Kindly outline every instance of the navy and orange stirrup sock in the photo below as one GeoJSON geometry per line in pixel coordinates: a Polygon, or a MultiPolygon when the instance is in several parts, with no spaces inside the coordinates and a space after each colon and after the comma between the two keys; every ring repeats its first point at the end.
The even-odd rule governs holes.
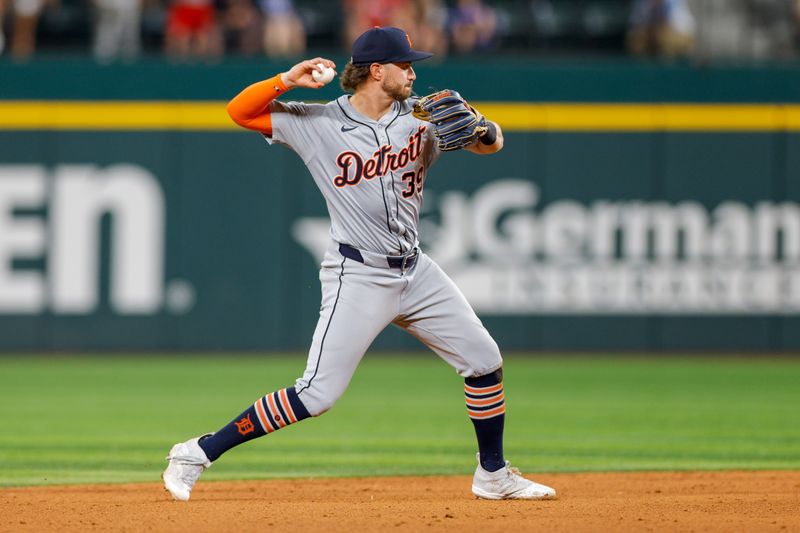
{"type": "Polygon", "coordinates": [[[204,451],[210,461],[214,461],[228,450],[247,441],[257,438],[309,417],[309,413],[296,394],[294,387],[289,387],[269,394],[259,399],[235,419],[212,435],[201,439],[198,444],[204,451]]]}
{"type": "Polygon", "coordinates": [[[467,410],[476,432],[480,457],[480,463],[484,470],[491,472],[496,471],[505,466],[503,451],[503,439],[505,412],[504,390],[502,383],[502,368],[490,374],[478,377],[465,379],[465,394],[467,410]]]}

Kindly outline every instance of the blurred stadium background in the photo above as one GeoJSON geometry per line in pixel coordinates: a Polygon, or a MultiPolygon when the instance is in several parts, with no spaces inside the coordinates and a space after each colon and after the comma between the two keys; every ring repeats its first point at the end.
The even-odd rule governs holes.
{"type": "MultiPolygon", "coordinates": [[[[169,3],[113,0],[42,2],[30,48],[16,48],[20,9],[39,0],[6,1],[6,51],[0,59],[0,299],[0,349],[88,350],[305,350],[318,313],[317,264],[326,239],[325,207],[301,163],[288,149],[268,149],[258,135],[237,129],[224,113],[224,104],[242,88],[317,52],[345,65],[349,38],[375,23],[407,25],[419,48],[437,50],[437,58],[418,64],[417,93],[455,87],[506,130],[506,149],[499,157],[477,158],[461,152],[440,160],[426,187],[423,246],[449,271],[506,350],[793,351],[800,347],[800,209],[797,177],[800,173],[800,64],[796,57],[799,3],[792,0],[570,0],[422,2],[408,0],[317,2],[175,0],[169,3]],[[258,46],[242,48],[230,21],[247,21],[258,46]],[[124,31],[122,14],[102,18],[112,9],[136,9],[132,35],[124,31]],[[96,42],[104,23],[119,31],[96,42]]],[[[380,349],[420,350],[417,341],[391,328],[375,344],[380,349]]],[[[293,92],[289,98],[324,101],[339,95],[334,83],[319,91],[293,92]]]]}
{"type": "Polygon", "coordinates": [[[768,60],[795,58],[798,50],[798,9],[797,0],[307,0],[4,0],[0,7],[5,40],[11,54],[22,59],[41,54],[85,54],[90,51],[101,59],[160,55],[164,51],[172,55],[229,56],[293,56],[308,51],[345,50],[362,29],[374,25],[396,25],[407,29],[421,48],[433,50],[439,55],[512,54],[523,56],[621,56],[629,52],[638,55],[688,56],[701,60],[737,59],[768,60]],[[202,35],[203,45],[184,47],[183,38],[193,30],[202,35]]]}
{"type": "MultiPolygon", "coordinates": [[[[436,165],[425,186],[424,247],[458,283],[509,358],[509,394],[520,406],[509,422],[509,449],[532,459],[521,467],[560,470],[664,468],[798,468],[797,361],[773,356],[798,353],[800,334],[800,0],[515,0],[481,1],[0,0],[0,278],[0,418],[8,431],[0,440],[0,458],[8,468],[0,484],[156,479],[164,446],[222,423],[254,397],[288,383],[301,370],[319,309],[318,262],[327,234],[325,206],[298,157],[232,125],[224,104],[246,85],[282,71],[301,58],[324,54],[344,66],[352,37],[375,23],[407,27],[417,48],[437,51],[436,59],[418,64],[417,93],[454,87],[505,129],[506,149],[494,158],[448,153],[436,165]],[[606,354],[669,355],[691,353],[691,358],[607,359],[606,354]],[[589,359],[531,358],[569,352],[589,353],[589,359]],[[733,360],[701,357],[709,352],[752,356],[733,360]],[[96,358],[35,358],[59,352],[96,358]],[[194,355],[207,352],[226,357],[218,364],[194,355]],[[273,356],[255,359],[229,356],[242,351],[273,356]]],[[[251,459],[211,477],[395,473],[401,456],[405,473],[468,472],[463,457],[473,446],[454,376],[448,404],[397,441],[396,426],[384,417],[387,403],[399,419],[416,419],[449,371],[418,358],[371,358],[343,402],[353,408],[276,437],[280,458],[241,452],[251,459]],[[402,371],[423,376],[409,398],[395,377],[402,371]],[[308,461],[323,442],[327,453],[308,461]]],[[[391,327],[375,343],[374,351],[407,354],[425,347],[391,327]]],[[[289,99],[326,100],[339,95],[333,83],[320,91],[294,91],[289,99]]]]}

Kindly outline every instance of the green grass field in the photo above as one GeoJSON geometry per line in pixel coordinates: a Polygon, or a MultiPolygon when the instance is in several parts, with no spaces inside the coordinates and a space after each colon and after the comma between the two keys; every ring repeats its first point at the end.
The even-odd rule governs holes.
{"type": "MultiPolygon", "coordinates": [[[[683,357],[679,358],[527,357],[510,355],[506,359],[506,456],[525,472],[691,469],[800,469],[800,359],[683,357]]],[[[165,464],[164,457],[173,443],[222,426],[263,393],[291,384],[306,362],[300,354],[293,356],[46,357],[26,356],[0,358],[0,486],[97,482],[157,481],[165,464]]],[[[462,380],[433,355],[395,356],[369,354],[359,368],[348,391],[331,412],[234,449],[216,463],[203,479],[245,479],[283,477],[454,474],[470,474],[474,467],[475,438],[463,404],[462,380]]]]}

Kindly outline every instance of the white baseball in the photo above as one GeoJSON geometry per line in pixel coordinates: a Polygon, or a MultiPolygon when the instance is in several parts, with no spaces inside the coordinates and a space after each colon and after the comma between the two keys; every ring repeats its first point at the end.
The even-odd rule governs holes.
{"type": "Polygon", "coordinates": [[[333,80],[335,73],[334,69],[325,65],[322,63],[318,63],[315,68],[312,72],[312,78],[316,81],[321,83],[326,84],[333,80]]]}

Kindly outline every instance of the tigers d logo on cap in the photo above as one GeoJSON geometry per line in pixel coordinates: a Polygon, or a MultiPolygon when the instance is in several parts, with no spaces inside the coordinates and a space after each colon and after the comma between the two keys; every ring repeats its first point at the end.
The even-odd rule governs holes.
{"type": "Polygon", "coordinates": [[[432,57],[432,53],[414,50],[410,36],[402,29],[394,27],[374,27],[360,35],[353,43],[351,61],[354,65],[361,66],[376,63],[394,63],[418,61],[432,57]]]}

